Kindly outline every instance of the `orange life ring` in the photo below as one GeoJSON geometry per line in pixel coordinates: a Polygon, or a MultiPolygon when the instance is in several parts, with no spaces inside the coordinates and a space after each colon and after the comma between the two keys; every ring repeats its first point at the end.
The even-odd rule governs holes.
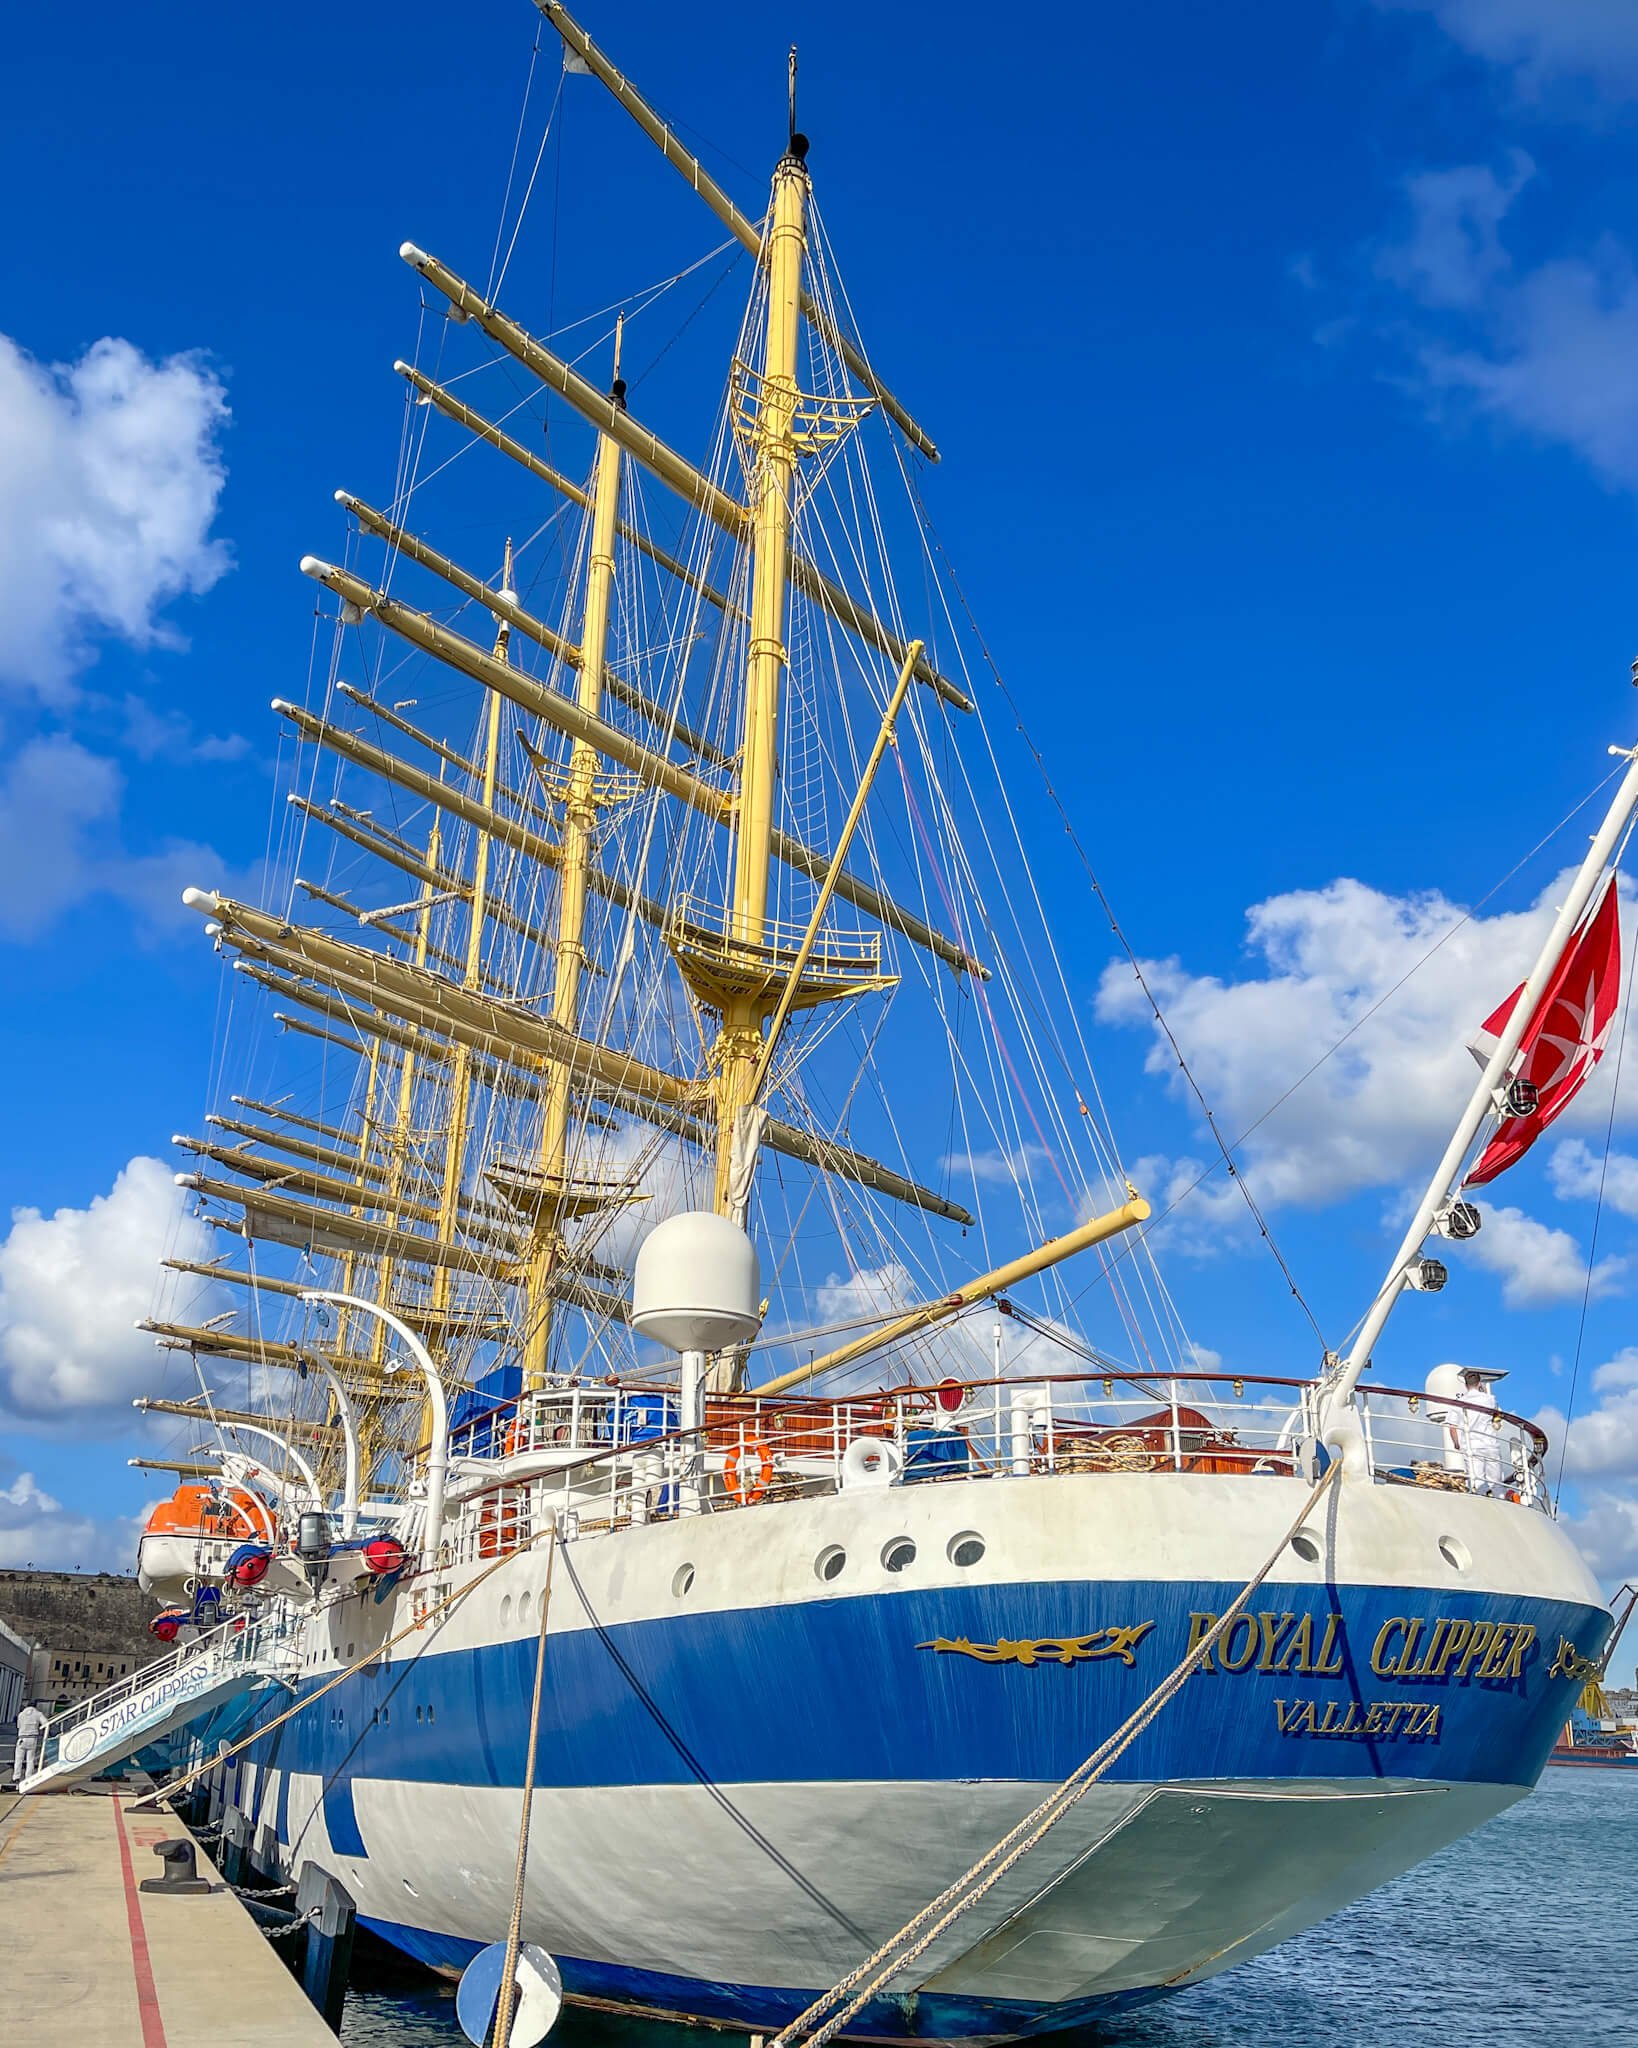
{"type": "Polygon", "coordinates": [[[729,1449],[725,1463],[724,1481],[727,1492],[742,1505],[752,1505],[766,1494],[774,1478],[774,1462],[768,1446],[762,1440],[752,1438],[729,1449]],[[744,1467],[752,1461],[756,1463],[754,1476],[745,1473],[744,1467]]]}
{"type": "Polygon", "coordinates": [[[524,1439],[524,1425],[521,1417],[515,1415],[507,1430],[504,1442],[504,1455],[508,1457],[515,1455],[524,1439]]]}

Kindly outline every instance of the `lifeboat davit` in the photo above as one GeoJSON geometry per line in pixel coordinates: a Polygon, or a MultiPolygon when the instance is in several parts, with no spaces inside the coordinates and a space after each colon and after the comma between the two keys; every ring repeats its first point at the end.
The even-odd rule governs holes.
{"type": "Polygon", "coordinates": [[[245,1543],[266,1543],[275,1535],[271,1511],[258,1495],[243,1487],[182,1484],[151,1512],[138,1545],[138,1580],[144,1591],[169,1602],[189,1600],[200,1584],[221,1583],[235,1552],[245,1543]]]}

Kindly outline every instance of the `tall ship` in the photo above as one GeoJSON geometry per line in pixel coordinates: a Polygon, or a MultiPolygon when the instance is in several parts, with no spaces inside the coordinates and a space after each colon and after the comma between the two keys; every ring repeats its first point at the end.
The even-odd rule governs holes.
{"type": "Polygon", "coordinates": [[[322,1863],[386,1942],[448,1973],[509,1932],[550,1955],[571,2001],[768,2031],[829,2014],[865,2040],[995,2042],[1078,2025],[1201,1982],[1330,1914],[1524,1796],[1607,1645],[1612,1616],[1551,1509],[1541,1433],[1473,1383],[1381,1385],[1370,1359],[1396,1301],[1444,1280],[1436,1242],[1481,1227],[1469,1193],[1524,1149],[1603,1050],[1620,964],[1610,866],[1638,793],[1634,759],[1535,968],[1481,1034],[1482,1074],[1423,1205],[1357,1332],[1298,1380],[1203,1364],[1153,1253],[1151,1205],[1130,1181],[1085,1033],[1087,931],[1051,913],[1066,825],[926,517],[934,441],[878,369],[837,269],[795,100],[763,214],[746,214],[556,0],[536,0],[579,91],[607,93],[701,204],[675,275],[557,329],[543,264],[517,282],[515,202],[492,251],[407,244],[401,454],[378,503],[345,489],[330,554],[303,559],[322,614],[309,690],[274,703],[285,783],[267,884],[254,902],[203,876],[188,897],[225,969],[223,1036],[201,1131],[179,1138],[190,1207],[151,1327],[171,1376],[144,1409],[177,1420],[176,1490],[141,1545],[168,1646],[152,1668],[53,1725],[35,1792],[138,1748],[221,1767],[282,1868],[322,1863]],[[678,373],[737,302],[725,370],[706,391],[678,373]]]}

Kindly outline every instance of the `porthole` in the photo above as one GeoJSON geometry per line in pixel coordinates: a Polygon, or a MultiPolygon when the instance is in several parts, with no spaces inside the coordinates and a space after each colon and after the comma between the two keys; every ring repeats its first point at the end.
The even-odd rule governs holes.
{"type": "Polygon", "coordinates": [[[1438,1544],[1439,1551],[1446,1564],[1456,1571],[1465,1572],[1471,1567],[1472,1559],[1467,1547],[1455,1537],[1447,1535],[1440,1537],[1438,1544]]]}
{"type": "Polygon", "coordinates": [[[417,1723],[422,1723],[424,1710],[422,1705],[417,1703],[415,1711],[417,1723]]]}
{"type": "Polygon", "coordinates": [[[834,1581],[844,1569],[847,1560],[845,1551],[840,1545],[831,1545],[822,1550],[815,1560],[814,1568],[816,1576],[823,1582],[828,1583],[834,1581]]]}
{"type": "Polygon", "coordinates": [[[891,1573],[903,1572],[914,1561],[917,1553],[915,1544],[910,1538],[901,1536],[890,1540],[881,1553],[881,1561],[884,1569],[891,1573]]]}
{"type": "Polygon", "coordinates": [[[692,1563],[685,1563],[678,1567],[672,1578],[671,1590],[674,1597],[681,1598],[687,1595],[692,1588],[695,1578],[695,1569],[692,1563]]]}
{"type": "Polygon", "coordinates": [[[404,1889],[410,1896],[418,1898],[420,1896],[417,1890],[406,1877],[400,1880],[404,1889]]]}
{"type": "Polygon", "coordinates": [[[1317,1562],[1321,1555],[1320,1543],[1307,1531],[1300,1531],[1291,1538],[1291,1547],[1297,1557],[1308,1563],[1317,1562]]]}
{"type": "Polygon", "coordinates": [[[526,1627],[532,1618],[533,1604],[533,1594],[526,1590],[518,1598],[517,1617],[520,1627],[526,1627]]]}
{"type": "Polygon", "coordinates": [[[429,1724],[435,1720],[435,1708],[433,1704],[429,1703],[426,1710],[426,1719],[429,1724]]]}
{"type": "Polygon", "coordinates": [[[506,1594],[503,1598],[500,1605],[500,1624],[503,1628],[509,1626],[511,1621],[513,1603],[511,1594],[506,1594]]]}
{"type": "Polygon", "coordinates": [[[972,1568],[985,1556],[986,1545],[983,1538],[975,1532],[965,1530],[952,1537],[947,1547],[948,1560],[958,1568],[972,1568]]]}

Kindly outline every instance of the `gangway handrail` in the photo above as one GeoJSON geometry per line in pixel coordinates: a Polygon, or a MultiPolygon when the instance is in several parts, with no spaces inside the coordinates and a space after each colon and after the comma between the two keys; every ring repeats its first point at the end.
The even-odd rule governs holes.
{"type": "Polygon", "coordinates": [[[224,1648],[236,1650],[245,1661],[261,1647],[267,1634],[282,1635],[288,1625],[281,1616],[277,1630],[268,1629],[274,1615],[266,1613],[257,1616],[237,1615],[229,1617],[214,1628],[141,1667],[48,1721],[42,1746],[41,1767],[57,1759],[63,1737],[131,1697],[152,1688],[162,1677],[189,1667],[224,1648]]]}

